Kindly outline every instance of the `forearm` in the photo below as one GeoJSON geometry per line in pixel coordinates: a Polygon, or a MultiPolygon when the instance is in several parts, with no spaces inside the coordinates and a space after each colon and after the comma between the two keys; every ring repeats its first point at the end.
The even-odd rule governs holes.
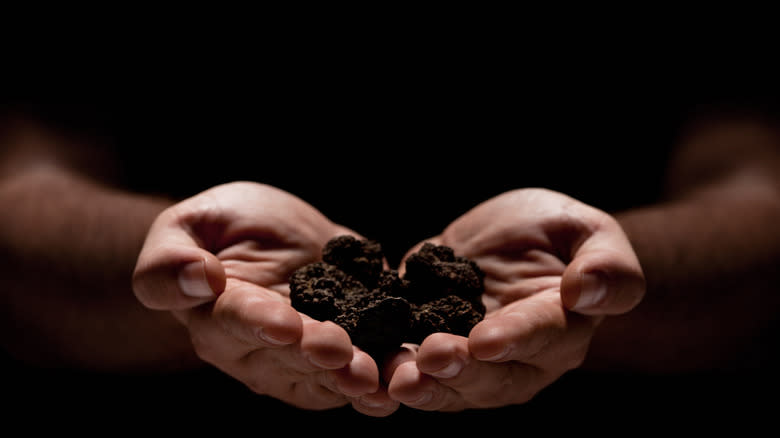
{"type": "Polygon", "coordinates": [[[636,251],[647,280],[647,294],[638,307],[624,315],[605,319],[594,339],[586,365],[595,368],[621,369],[637,371],[668,372],[708,369],[735,369],[761,366],[775,347],[778,333],[777,313],[780,308],[780,232],[780,184],[777,179],[778,143],[768,130],[754,126],[736,125],[727,129],[719,124],[717,130],[696,136],[691,143],[688,163],[671,174],[675,196],[668,202],[616,215],[636,251]],[[697,163],[717,159],[722,154],[723,169],[713,165],[708,169],[696,168],[697,163]],[[697,173],[718,176],[704,182],[689,179],[697,173]],[[716,141],[733,143],[732,149],[717,145],[716,141]]]}
{"type": "Polygon", "coordinates": [[[619,215],[619,220],[629,236],[638,255],[647,279],[647,294],[642,303],[627,315],[606,318],[594,339],[588,364],[597,367],[616,367],[631,370],[662,371],[681,371],[693,369],[749,366],[766,347],[760,339],[772,329],[780,297],[777,293],[780,283],[776,269],[780,260],[780,241],[761,232],[780,224],[780,208],[752,200],[726,202],[695,202],[649,208],[619,215]],[[734,214],[747,215],[738,223],[732,220],[734,214]]]}
{"type": "Polygon", "coordinates": [[[170,203],[165,200],[131,194],[105,187],[55,164],[30,168],[5,179],[0,186],[0,207],[5,212],[0,219],[0,256],[4,273],[0,279],[3,292],[2,345],[20,359],[53,366],[70,366],[110,370],[147,370],[171,366],[188,366],[196,362],[184,328],[167,313],[148,310],[135,299],[131,287],[132,270],[147,230],[156,215],[170,203]]]}

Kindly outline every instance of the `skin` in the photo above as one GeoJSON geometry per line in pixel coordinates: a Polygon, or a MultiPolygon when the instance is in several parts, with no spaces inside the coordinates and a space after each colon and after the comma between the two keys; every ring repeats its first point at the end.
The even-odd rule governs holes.
{"type": "Polygon", "coordinates": [[[462,216],[431,241],[452,247],[456,252],[475,261],[486,274],[484,299],[487,309],[485,319],[474,327],[468,337],[441,333],[428,336],[417,349],[411,347],[394,359],[388,368],[390,396],[412,407],[427,410],[455,411],[471,408],[484,408],[523,403],[567,371],[581,365],[586,355],[589,343],[604,314],[624,313],[634,307],[645,293],[643,272],[627,238],[616,221],[610,216],[564,195],[544,189],[520,189],[502,194],[479,205],[462,216]],[[583,308],[578,306],[583,287],[594,286],[583,281],[584,275],[596,273],[607,295],[583,308]]]}
{"type": "Polygon", "coordinates": [[[112,372],[169,371],[214,365],[256,391],[311,410],[349,405],[370,416],[387,416],[402,403],[419,409],[448,411],[524,403],[572,367],[657,373],[756,366],[748,347],[763,348],[759,336],[776,318],[780,280],[774,268],[780,260],[780,148],[776,128],[758,118],[706,120],[693,126],[679,147],[668,173],[666,198],[654,205],[616,213],[603,212],[560,193],[542,189],[515,189],[477,205],[432,239],[478,262],[486,272],[486,303],[490,313],[467,338],[435,333],[418,346],[410,345],[383,366],[385,386],[379,384],[379,366],[350,344],[345,332],[331,323],[314,321],[290,308],[283,279],[295,267],[316,259],[323,243],[336,234],[351,231],[331,222],[305,201],[277,188],[243,181],[215,187],[181,202],[119,190],[111,178],[111,160],[93,139],[66,137],[27,123],[4,123],[0,135],[0,222],[0,258],[11,274],[2,276],[2,346],[17,359],[35,364],[112,372]],[[604,290],[601,299],[590,299],[587,290],[604,290]]]}
{"type": "Polygon", "coordinates": [[[591,369],[613,369],[656,374],[698,371],[724,371],[749,374],[770,364],[778,333],[776,322],[780,296],[776,292],[780,286],[780,233],[777,226],[780,216],[780,132],[777,120],[750,114],[721,114],[696,120],[685,131],[668,171],[666,200],[656,204],[621,212],[614,215],[628,236],[645,272],[648,293],[637,308],[626,314],[607,318],[594,339],[585,366],[591,369]],[[642,336],[628,334],[624,330],[643,331],[642,336]]]}
{"type": "Polygon", "coordinates": [[[236,182],[215,187],[174,205],[161,213],[150,229],[136,267],[132,285],[140,301],[149,308],[169,310],[188,328],[197,356],[242,382],[257,394],[266,394],[296,406],[309,409],[326,409],[352,403],[357,410],[372,415],[381,415],[398,407],[379,387],[378,367],[368,354],[353,346],[346,332],[331,321],[320,322],[296,311],[290,306],[288,278],[295,268],[318,260],[325,242],[338,235],[355,233],[332,222],[304,201],[280,189],[251,182],[236,182]],[[193,298],[187,288],[200,281],[206,293],[193,298]],[[361,403],[361,396],[368,396],[374,403],[361,403]]]}
{"type": "Polygon", "coordinates": [[[3,275],[2,340],[4,349],[19,360],[37,366],[126,373],[172,372],[214,365],[259,393],[308,409],[327,409],[352,403],[356,410],[375,416],[387,415],[400,405],[379,388],[377,366],[367,354],[352,346],[345,331],[331,322],[318,322],[290,308],[285,280],[293,268],[318,259],[323,244],[334,235],[353,232],[328,220],[309,204],[282,190],[262,184],[238,182],[214,188],[184,201],[132,194],[113,188],[105,175],[100,143],[91,138],[72,138],[25,120],[12,120],[0,125],[0,203],[14,214],[3,215],[0,233],[2,263],[13,275],[3,275]],[[182,292],[181,272],[188,272],[190,286],[203,279],[210,296],[192,297],[182,292]]]}
{"type": "Polygon", "coordinates": [[[638,372],[658,374],[704,370],[748,372],[761,366],[763,352],[772,349],[772,341],[760,341],[773,326],[780,300],[775,292],[780,284],[776,267],[780,259],[780,236],[776,225],[780,219],[780,138],[775,126],[754,118],[714,119],[691,126],[671,166],[667,202],[610,216],[560,194],[540,189],[523,189],[502,194],[470,210],[432,240],[453,247],[456,252],[476,260],[486,273],[485,293],[488,315],[466,337],[438,333],[398,355],[387,369],[390,396],[415,409],[452,411],[524,403],[568,370],[581,366],[589,369],[638,372]],[[584,309],[577,304],[586,282],[581,274],[596,271],[607,294],[584,309]]]}

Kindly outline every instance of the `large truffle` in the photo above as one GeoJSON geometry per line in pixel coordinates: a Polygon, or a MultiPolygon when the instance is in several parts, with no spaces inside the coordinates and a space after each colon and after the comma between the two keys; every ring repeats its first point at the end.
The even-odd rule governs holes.
{"type": "Polygon", "coordinates": [[[384,270],[381,246],[374,241],[343,235],[329,240],[323,248],[323,260],[299,268],[290,276],[290,297],[293,308],[318,320],[331,320],[345,329],[354,344],[379,361],[388,353],[394,351],[404,342],[421,343],[424,338],[435,332],[444,332],[467,336],[472,327],[484,317],[485,308],[481,298],[484,287],[484,274],[475,262],[454,255],[453,250],[447,246],[425,243],[420,250],[406,259],[406,274],[401,278],[397,270],[384,270]]]}

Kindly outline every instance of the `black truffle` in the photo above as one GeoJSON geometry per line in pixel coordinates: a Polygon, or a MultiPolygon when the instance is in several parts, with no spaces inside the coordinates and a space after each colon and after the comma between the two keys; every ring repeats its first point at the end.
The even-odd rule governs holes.
{"type": "Polygon", "coordinates": [[[484,274],[475,262],[454,255],[453,250],[447,246],[425,243],[418,252],[407,258],[405,276],[400,277],[397,270],[383,270],[383,253],[378,242],[342,235],[332,239],[323,247],[323,260],[299,268],[290,276],[290,297],[293,308],[318,320],[331,320],[345,329],[354,344],[368,353],[380,363],[385,355],[395,350],[404,342],[421,343],[424,338],[435,332],[444,332],[467,336],[472,327],[485,317],[485,307],[481,300],[484,284],[484,274]]]}

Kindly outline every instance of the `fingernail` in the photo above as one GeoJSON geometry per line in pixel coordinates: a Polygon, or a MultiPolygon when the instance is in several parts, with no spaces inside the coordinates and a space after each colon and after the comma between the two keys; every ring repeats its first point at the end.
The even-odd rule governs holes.
{"type": "Polygon", "coordinates": [[[205,271],[205,260],[199,260],[188,264],[179,272],[178,279],[179,286],[184,294],[191,297],[203,298],[210,297],[214,297],[215,295],[208,282],[205,271]]]}
{"type": "Polygon", "coordinates": [[[451,378],[456,376],[462,371],[464,364],[459,360],[453,360],[450,364],[439,370],[429,374],[438,378],[451,378]]]}
{"type": "Polygon", "coordinates": [[[587,273],[582,276],[580,295],[573,309],[578,310],[591,308],[601,303],[607,295],[607,287],[606,283],[599,274],[593,273],[587,273]]]}

